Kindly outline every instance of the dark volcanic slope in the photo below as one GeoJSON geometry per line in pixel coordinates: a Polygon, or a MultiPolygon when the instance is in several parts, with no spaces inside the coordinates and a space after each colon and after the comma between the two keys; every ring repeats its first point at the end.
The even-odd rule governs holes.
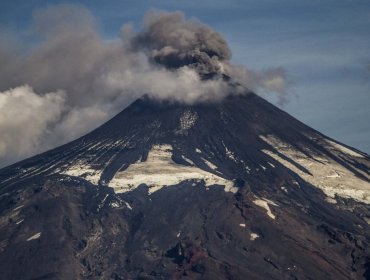
{"type": "Polygon", "coordinates": [[[370,160],[368,156],[338,143],[311,129],[252,93],[244,96],[233,96],[217,103],[190,106],[155,102],[144,98],[135,102],[111,120],[91,133],[71,143],[0,170],[0,273],[2,279],[363,279],[370,278],[370,160]]]}

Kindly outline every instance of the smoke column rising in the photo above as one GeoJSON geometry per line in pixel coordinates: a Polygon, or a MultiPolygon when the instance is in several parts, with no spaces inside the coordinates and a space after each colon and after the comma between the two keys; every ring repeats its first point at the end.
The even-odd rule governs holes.
{"type": "Polygon", "coordinates": [[[37,46],[24,50],[19,47],[22,43],[15,43],[6,36],[0,36],[0,64],[7,67],[0,67],[0,167],[64,143],[84,134],[113,116],[134,100],[145,94],[156,98],[188,103],[213,101],[222,98],[229,93],[230,87],[223,77],[227,76],[251,90],[263,92],[276,93],[280,101],[284,101],[286,94],[286,81],[283,69],[269,69],[264,72],[257,72],[240,65],[230,64],[231,52],[222,35],[196,20],[187,20],[182,13],[150,12],[144,18],[142,27],[137,33],[128,25],[123,25],[122,32],[116,40],[105,41],[100,34],[97,21],[88,10],[81,6],[71,5],[59,5],[36,11],[31,29],[37,46]]]}

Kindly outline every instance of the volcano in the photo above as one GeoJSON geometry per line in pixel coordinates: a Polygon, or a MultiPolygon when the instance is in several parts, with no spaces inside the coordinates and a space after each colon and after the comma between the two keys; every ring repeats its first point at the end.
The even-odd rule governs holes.
{"type": "Polygon", "coordinates": [[[70,143],[0,170],[0,269],[2,279],[246,279],[370,279],[370,156],[333,140],[305,125],[253,93],[249,93],[232,95],[218,101],[189,105],[166,101],[158,101],[145,97],[137,100],[108,122],[86,135],[70,143]]]}

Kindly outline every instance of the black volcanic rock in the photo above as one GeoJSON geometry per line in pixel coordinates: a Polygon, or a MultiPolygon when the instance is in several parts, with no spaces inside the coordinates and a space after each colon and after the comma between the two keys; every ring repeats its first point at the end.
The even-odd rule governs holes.
{"type": "Polygon", "coordinates": [[[367,155],[338,143],[308,127],[254,94],[249,94],[230,96],[219,102],[191,105],[140,99],[105,124],[85,136],[70,143],[0,170],[0,279],[244,279],[370,279],[370,159],[367,155]]]}

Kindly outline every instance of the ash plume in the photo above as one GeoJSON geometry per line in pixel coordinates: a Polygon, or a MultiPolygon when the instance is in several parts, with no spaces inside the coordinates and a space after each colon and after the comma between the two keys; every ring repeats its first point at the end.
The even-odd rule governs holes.
{"type": "Polygon", "coordinates": [[[144,17],[142,28],[136,31],[124,24],[122,35],[114,40],[105,40],[100,33],[98,22],[86,8],[76,5],[58,5],[35,11],[32,27],[34,45],[29,48],[24,47],[24,43],[0,32],[0,64],[5,66],[0,68],[0,130],[2,134],[0,138],[0,167],[23,158],[67,142],[85,133],[106,121],[136,99],[145,94],[161,100],[171,100],[188,104],[218,100],[230,93],[229,83],[224,79],[225,75],[247,88],[259,92],[276,93],[284,99],[286,95],[286,82],[284,70],[278,69],[270,69],[263,72],[257,72],[240,65],[234,65],[230,62],[231,51],[222,35],[196,20],[187,20],[181,12],[150,12],[144,17]],[[12,111],[15,107],[18,112],[27,112],[27,118],[12,118],[12,111]],[[31,144],[19,143],[20,138],[17,130],[22,130],[22,139],[30,139],[31,144]],[[53,107],[53,113],[43,109],[53,107]]]}
{"type": "Polygon", "coordinates": [[[220,34],[209,27],[201,23],[194,20],[186,20],[184,16],[181,12],[168,13],[162,12],[153,12],[148,14],[145,18],[142,31],[135,35],[131,41],[133,48],[143,49],[152,60],[169,68],[178,68],[186,66],[196,69],[198,73],[217,73],[221,72],[220,62],[230,60],[231,56],[231,52],[225,40],[220,34]]]}

